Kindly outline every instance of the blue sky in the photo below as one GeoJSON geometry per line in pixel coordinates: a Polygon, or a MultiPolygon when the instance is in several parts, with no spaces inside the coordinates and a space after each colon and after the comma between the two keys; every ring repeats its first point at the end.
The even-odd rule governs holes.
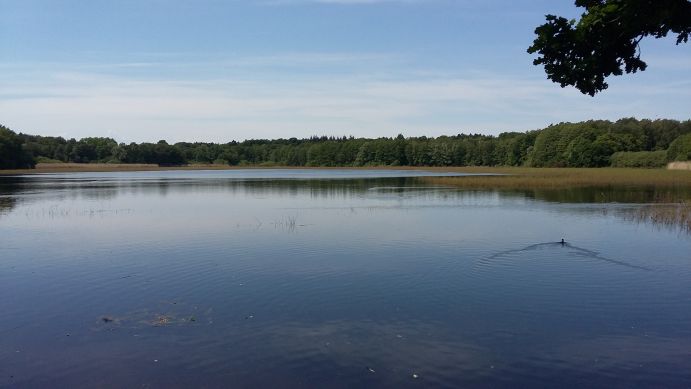
{"type": "Polygon", "coordinates": [[[548,12],[575,18],[580,12],[571,1],[445,0],[79,0],[0,0],[0,122],[16,131],[69,137],[110,136],[119,141],[217,141],[318,135],[391,136],[401,133],[407,136],[532,130],[557,122],[628,117],[689,119],[691,115],[691,52],[688,45],[675,46],[673,39],[644,40],[641,53],[650,68],[642,73],[609,79],[610,89],[593,98],[550,82],[525,50],[532,42],[534,29],[548,12]]]}

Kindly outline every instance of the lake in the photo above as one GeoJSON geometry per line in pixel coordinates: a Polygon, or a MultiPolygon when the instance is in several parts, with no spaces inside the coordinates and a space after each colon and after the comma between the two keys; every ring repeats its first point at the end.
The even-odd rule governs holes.
{"type": "Polygon", "coordinates": [[[641,213],[656,196],[649,188],[556,190],[548,191],[473,191],[435,185],[432,172],[384,170],[266,170],[79,173],[0,178],[0,387],[145,387],[149,388],[226,387],[269,388],[646,387],[691,387],[691,235],[673,225],[655,222],[641,213]]]}

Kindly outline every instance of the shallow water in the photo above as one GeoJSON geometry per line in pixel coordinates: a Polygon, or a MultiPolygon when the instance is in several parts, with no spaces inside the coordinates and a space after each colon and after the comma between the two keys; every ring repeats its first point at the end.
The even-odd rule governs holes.
{"type": "Polygon", "coordinates": [[[653,195],[645,188],[608,192],[606,199],[595,190],[589,193],[469,191],[431,185],[420,177],[436,174],[406,171],[255,170],[247,171],[111,173],[66,174],[0,178],[0,387],[307,387],[677,387],[691,387],[691,236],[676,228],[626,216],[645,206],[640,199],[653,195]]]}

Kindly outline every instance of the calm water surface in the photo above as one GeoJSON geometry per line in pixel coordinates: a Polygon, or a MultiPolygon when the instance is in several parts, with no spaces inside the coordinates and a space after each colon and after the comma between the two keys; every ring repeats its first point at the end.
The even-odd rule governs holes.
{"type": "Polygon", "coordinates": [[[435,173],[403,171],[254,170],[250,171],[103,173],[0,177],[0,387],[246,387],[296,388],[413,387],[691,387],[691,236],[677,228],[651,224],[634,215],[656,194],[648,189],[508,192],[461,190],[436,186],[424,177],[435,173]]]}

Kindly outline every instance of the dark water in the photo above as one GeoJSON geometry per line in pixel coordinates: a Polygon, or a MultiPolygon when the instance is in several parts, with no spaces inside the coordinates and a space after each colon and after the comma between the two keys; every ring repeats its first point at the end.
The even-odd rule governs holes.
{"type": "Polygon", "coordinates": [[[163,388],[210,387],[286,388],[425,387],[691,387],[691,237],[684,230],[629,217],[656,195],[646,188],[605,191],[521,192],[467,191],[433,186],[413,172],[255,171],[220,172],[103,173],[0,178],[0,387],[140,387],[163,388]]]}

